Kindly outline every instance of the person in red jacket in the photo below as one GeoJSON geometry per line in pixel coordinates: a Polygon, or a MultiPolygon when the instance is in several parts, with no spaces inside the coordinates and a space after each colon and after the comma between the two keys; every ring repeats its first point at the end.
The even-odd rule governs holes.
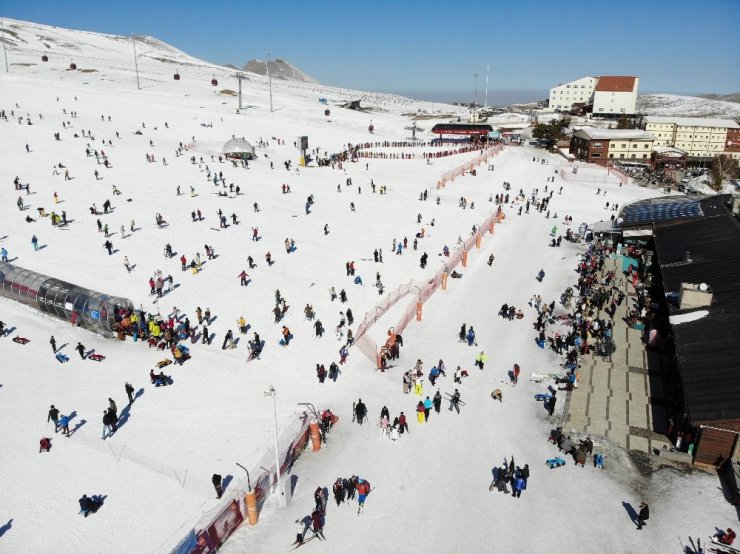
{"type": "Polygon", "coordinates": [[[321,511],[315,510],[311,516],[313,527],[313,531],[315,536],[316,536],[321,540],[325,540],[323,533],[323,524],[321,511]]]}
{"type": "Polygon", "coordinates": [[[371,492],[371,488],[369,482],[365,480],[360,478],[357,483],[356,489],[358,496],[358,515],[363,508],[367,495],[371,492]]]}
{"type": "Polygon", "coordinates": [[[408,433],[409,431],[407,420],[405,415],[402,411],[398,419],[399,421],[399,434],[403,434],[404,432],[408,433]]]}
{"type": "Polygon", "coordinates": [[[720,534],[718,537],[719,542],[726,545],[732,545],[736,537],[736,533],[729,527],[726,532],[720,534]]]}
{"type": "Polygon", "coordinates": [[[181,269],[182,271],[186,271],[187,267],[187,260],[184,254],[183,254],[180,259],[181,263],[181,269]]]}

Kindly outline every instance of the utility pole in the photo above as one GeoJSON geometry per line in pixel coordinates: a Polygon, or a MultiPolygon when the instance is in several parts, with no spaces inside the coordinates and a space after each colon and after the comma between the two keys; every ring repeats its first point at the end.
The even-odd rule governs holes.
{"type": "Polygon", "coordinates": [[[478,78],[479,74],[474,72],[475,86],[474,105],[477,106],[477,90],[478,78]]]}
{"type": "Polygon", "coordinates": [[[270,52],[268,51],[267,50],[268,59],[267,70],[269,85],[270,107],[270,111],[272,114],[273,110],[272,84],[271,72],[270,68],[271,62],[270,52]]]}
{"type": "Polygon", "coordinates": [[[136,39],[134,35],[132,35],[132,39],[134,52],[134,57],[136,76],[137,86],[137,90],[141,90],[140,85],[138,67],[136,48],[136,39]]]}
{"type": "Polygon", "coordinates": [[[6,43],[4,25],[4,21],[0,19],[0,32],[2,35],[3,49],[6,71],[6,73],[9,73],[9,67],[7,58],[6,43]]]}

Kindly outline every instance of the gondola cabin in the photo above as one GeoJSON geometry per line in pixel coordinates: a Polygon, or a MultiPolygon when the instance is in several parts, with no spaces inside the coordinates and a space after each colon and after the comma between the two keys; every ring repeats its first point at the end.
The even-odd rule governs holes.
{"type": "Polygon", "coordinates": [[[42,62],[48,62],[48,57],[47,55],[43,55],[41,59],[42,59],[42,62]]]}
{"type": "Polygon", "coordinates": [[[179,73],[175,73],[173,77],[175,79],[173,80],[179,81],[180,79],[180,75],[179,73]]]}
{"type": "Polygon", "coordinates": [[[77,69],[77,65],[74,63],[70,63],[69,69],[71,70],[75,70],[77,69]]]}
{"type": "Polygon", "coordinates": [[[212,86],[217,86],[218,84],[218,82],[216,78],[212,78],[211,83],[212,86]]]}

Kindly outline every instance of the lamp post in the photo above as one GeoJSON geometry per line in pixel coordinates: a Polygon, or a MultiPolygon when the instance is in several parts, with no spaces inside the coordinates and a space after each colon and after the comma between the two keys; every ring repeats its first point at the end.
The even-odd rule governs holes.
{"type": "Polygon", "coordinates": [[[474,108],[477,107],[477,86],[479,73],[474,73],[473,75],[475,80],[474,97],[474,108]]]}
{"type": "Polygon", "coordinates": [[[284,506],[285,499],[283,495],[281,484],[280,465],[280,458],[278,444],[278,432],[276,408],[276,391],[271,384],[269,390],[264,392],[265,397],[272,397],[273,403],[274,429],[274,443],[276,467],[276,475],[277,475],[275,492],[278,496],[278,500],[281,506],[284,506]]]}

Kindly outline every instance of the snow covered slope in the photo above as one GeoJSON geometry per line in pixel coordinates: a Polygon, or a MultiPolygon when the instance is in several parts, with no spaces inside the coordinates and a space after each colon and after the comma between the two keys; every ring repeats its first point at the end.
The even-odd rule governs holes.
{"type": "MultiPolygon", "coordinates": [[[[442,247],[452,247],[495,209],[489,198],[508,180],[514,190],[542,190],[561,159],[545,154],[546,165],[530,161],[544,154],[526,147],[506,149],[495,161],[495,171],[463,176],[439,191],[432,188],[440,176],[478,153],[431,159],[371,159],[342,165],[285,170],[283,162],[297,163],[296,136],[309,135],[309,148],[338,153],[348,143],[404,140],[408,121],[401,113],[431,105],[386,95],[363,96],[380,109],[372,114],[334,108],[328,119],[316,97],[340,98],[363,93],[288,82],[275,83],[275,111],[270,112],[265,79],[250,74],[242,114],[222,87],[236,88],[227,71],[168,48],[153,39],[137,41],[142,90],[137,90],[131,40],[14,22],[10,27],[16,41],[8,51],[11,74],[0,74],[0,107],[9,118],[0,122],[0,243],[19,266],[127,298],[147,311],[169,314],[175,306],[195,321],[195,307],[211,308],[213,344],[191,343],[192,360],[165,369],[175,384],[159,389],[149,383],[149,370],[167,354],[140,343],[109,341],[0,297],[0,318],[12,332],[0,340],[0,475],[0,552],[169,552],[204,513],[220,506],[209,480],[214,472],[229,478],[228,497],[245,474],[236,464],[253,468],[273,441],[273,412],[264,391],[275,386],[278,427],[283,430],[300,401],[331,407],[341,418],[326,449],[298,460],[291,476],[297,479],[293,504],[282,510],[268,503],[255,530],[243,526],[224,551],[280,552],[294,540],[294,520],[311,511],[313,490],[355,473],[368,478],[375,488],[361,518],[354,507],[328,507],[325,546],[314,540],[303,548],[334,552],[422,552],[433,548],[448,552],[529,552],[538,549],[569,553],[577,543],[610,552],[672,551],[678,536],[705,534],[735,517],[712,476],[664,472],[644,478],[625,454],[610,454],[604,471],[571,466],[547,471],[543,461],[555,452],[545,439],[552,424],[531,396],[543,386],[523,381],[515,388],[501,383],[515,361],[526,373],[557,368],[555,355],[533,346],[529,300],[534,292],[553,300],[573,281],[578,247],[548,248],[552,220],[541,214],[514,215],[517,206],[506,206],[508,218],[472,252],[468,269],[424,305],[424,320],[407,328],[399,365],[382,374],[354,348],[337,382],[318,383],[314,365],[338,360],[339,344],[332,331],[348,307],[358,320],[400,283],[422,283],[443,266],[442,247]],[[448,368],[471,367],[475,350],[456,342],[460,323],[473,324],[490,359],[484,371],[474,370],[460,387],[466,405],[459,416],[446,410],[395,443],[380,438],[375,424],[381,407],[413,414],[418,398],[401,392],[401,372],[422,358],[425,370],[442,357],[448,368]],[[176,156],[180,143],[224,143],[234,135],[260,146],[248,170],[192,150],[176,156]],[[511,457],[533,469],[529,487],[520,499],[488,492],[492,467],[511,457]],[[291,306],[284,322],[296,337],[286,349],[277,344],[282,332],[272,315],[276,288],[291,306]],[[646,529],[637,534],[622,503],[636,505],[647,498],[654,512],[646,529]],[[111,398],[117,402],[122,422],[114,437],[101,440],[101,417],[111,398]],[[176,287],[159,302],[149,295],[148,279],[157,269],[172,277],[176,287]],[[220,349],[225,334],[242,314],[252,327],[233,350],[220,349]],[[51,403],[71,418],[72,437],[63,437],[44,419],[51,403]],[[84,493],[105,496],[103,509],[86,519],[79,515],[78,498],[84,493]],[[246,342],[257,331],[267,343],[261,359],[246,363],[246,342]],[[509,322],[494,316],[503,301],[524,308],[526,319],[509,322]],[[351,424],[351,404],[361,397],[370,409],[368,425],[351,424]],[[316,339],[302,310],[310,302],[328,332],[316,339]],[[411,240],[424,227],[418,250],[390,253],[394,240],[411,240]],[[100,363],[81,359],[74,349],[77,342],[108,357],[100,363]],[[57,229],[37,209],[64,212],[71,224],[57,229]],[[179,256],[204,260],[201,274],[180,271],[179,256]],[[240,287],[238,277],[250,255],[256,263],[249,286],[240,287]],[[96,220],[108,226],[115,251],[108,256],[96,220]],[[70,361],[59,364],[48,345],[51,334],[70,361]],[[353,259],[365,285],[355,285],[344,266],[353,259]],[[126,410],[124,385],[128,380],[140,394],[126,410]],[[330,300],[329,287],[347,290],[347,304],[330,300]],[[90,206],[112,201],[110,214],[91,215],[90,206]],[[492,404],[490,390],[504,387],[504,403],[492,404]],[[38,440],[52,437],[52,451],[39,454],[38,440]],[[218,210],[240,222],[220,228],[218,210]],[[14,177],[30,185],[30,194],[13,189],[14,177]],[[106,152],[110,168],[85,151],[106,152]],[[78,67],[96,72],[66,71],[73,54],[78,67]],[[385,250],[384,263],[372,262],[376,247],[385,250]],[[295,239],[297,251],[287,254],[284,239],[295,239]],[[162,256],[166,242],[178,253],[171,259],[162,256]],[[543,284],[533,278],[542,266],[548,274],[543,284]],[[222,173],[226,187],[212,183],[213,173],[222,173]],[[206,260],[204,245],[215,248],[216,259],[206,260]],[[418,265],[422,251],[431,257],[426,269],[418,265]],[[385,296],[372,286],[380,272],[385,296]],[[387,187],[387,194],[372,193],[371,183],[387,187]],[[169,223],[161,229],[154,224],[157,212],[169,223]],[[309,215],[304,208],[309,194],[316,200],[309,215]],[[25,346],[11,341],[14,335],[31,339],[25,346]],[[72,180],[53,170],[61,162],[72,180]],[[476,208],[459,209],[460,196],[476,208]],[[484,263],[490,253],[497,255],[493,268],[484,263]],[[205,219],[195,222],[190,214],[198,209],[205,219]],[[228,192],[231,183],[241,188],[240,196],[228,192]],[[53,37],[48,50],[38,37],[53,37]],[[34,233],[43,248],[30,247],[34,233]],[[255,226],[262,240],[250,241],[255,226]],[[371,116],[376,134],[367,133],[371,116]],[[276,263],[264,263],[268,250],[276,263]],[[428,188],[429,201],[417,199],[428,188]],[[27,209],[15,207],[19,195],[27,209]]],[[[573,216],[575,225],[610,217],[592,183],[556,181],[551,207],[559,225],[565,213],[573,216]]],[[[612,202],[623,203],[652,195],[648,189],[599,183],[612,202]]],[[[376,148],[386,154],[427,152],[421,148],[376,148]]],[[[454,390],[450,371],[438,384],[443,393],[454,390]]],[[[381,337],[394,318],[373,329],[381,337]]]]}
{"type": "Polygon", "coordinates": [[[286,61],[281,59],[277,59],[271,62],[260,60],[252,60],[243,66],[243,70],[249,72],[264,76],[268,75],[268,65],[273,78],[277,79],[302,82],[312,84],[320,84],[316,80],[286,61]]]}
{"type": "Polygon", "coordinates": [[[639,95],[637,103],[637,112],[645,115],[666,116],[684,116],[714,118],[723,118],[736,119],[740,118],[740,104],[734,102],[691,96],[668,94],[639,95]]]}

